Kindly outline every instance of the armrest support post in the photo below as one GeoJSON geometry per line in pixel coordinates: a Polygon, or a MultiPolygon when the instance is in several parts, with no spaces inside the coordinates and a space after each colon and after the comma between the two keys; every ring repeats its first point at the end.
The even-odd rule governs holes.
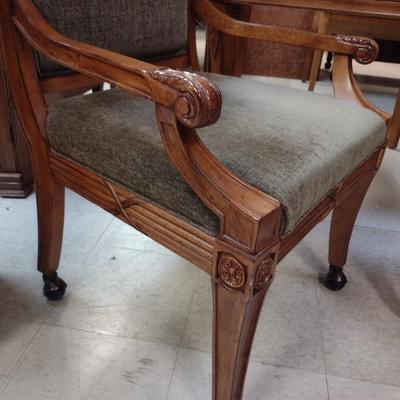
{"type": "Polygon", "coordinates": [[[385,112],[374,105],[363,95],[354,77],[352,66],[352,61],[348,56],[336,54],[334,58],[332,80],[335,97],[341,98],[355,102],[364,107],[373,111],[382,117],[388,125],[391,119],[391,115],[385,112]]]}

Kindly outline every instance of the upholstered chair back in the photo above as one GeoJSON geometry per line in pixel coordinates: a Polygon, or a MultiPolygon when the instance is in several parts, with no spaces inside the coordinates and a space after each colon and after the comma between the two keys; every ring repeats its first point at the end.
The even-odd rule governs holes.
{"type": "MultiPolygon", "coordinates": [[[[67,37],[136,58],[151,60],[166,58],[180,53],[186,50],[188,26],[188,0],[34,0],[35,4],[43,16],[52,27],[67,37]]],[[[66,73],[66,69],[48,60],[42,56],[37,56],[39,74],[43,77],[54,76],[66,73]]]]}

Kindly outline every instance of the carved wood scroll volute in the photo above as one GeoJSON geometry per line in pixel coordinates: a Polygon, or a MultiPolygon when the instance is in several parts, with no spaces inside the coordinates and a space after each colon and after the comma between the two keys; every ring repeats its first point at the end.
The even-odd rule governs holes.
{"type": "Polygon", "coordinates": [[[374,61],[377,57],[379,52],[379,48],[377,44],[374,40],[366,38],[350,36],[341,35],[337,35],[337,41],[342,43],[346,43],[357,46],[357,51],[355,55],[355,60],[361,64],[368,64],[374,61]]]}
{"type": "Polygon", "coordinates": [[[222,104],[222,96],[220,91],[217,86],[207,79],[196,74],[183,71],[177,71],[167,68],[159,68],[149,73],[150,78],[175,90],[177,93],[171,104],[177,119],[185,126],[191,128],[200,128],[215,123],[220,116],[222,104]]]}
{"type": "Polygon", "coordinates": [[[246,272],[245,268],[239,261],[234,258],[230,256],[222,256],[219,261],[218,266],[218,274],[223,285],[228,288],[237,290],[242,288],[246,282],[246,272]]]}

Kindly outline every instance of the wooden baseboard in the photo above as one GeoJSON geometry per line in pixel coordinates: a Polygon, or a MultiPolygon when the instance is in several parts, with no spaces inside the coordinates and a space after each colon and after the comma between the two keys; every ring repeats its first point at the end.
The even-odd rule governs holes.
{"type": "Polygon", "coordinates": [[[24,181],[21,173],[0,173],[0,197],[17,198],[25,198],[31,194],[33,190],[33,184],[31,183],[26,184],[24,181]]]}

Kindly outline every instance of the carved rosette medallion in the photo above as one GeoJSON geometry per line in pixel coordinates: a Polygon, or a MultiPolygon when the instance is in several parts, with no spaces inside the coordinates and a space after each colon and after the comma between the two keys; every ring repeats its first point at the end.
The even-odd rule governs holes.
{"type": "Polygon", "coordinates": [[[254,286],[255,291],[260,291],[266,288],[271,282],[274,275],[275,268],[275,264],[273,259],[272,258],[268,258],[261,263],[258,268],[256,274],[254,286]]]}
{"type": "Polygon", "coordinates": [[[218,265],[218,273],[222,283],[227,287],[233,289],[239,289],[243,287],[246,281],[246,273],[245,268],[239,261],[234,258],[230,256],[224,256],[220,258],[218,265]]]}
{"type": "Polygon", "coordinates": [[[368,64],[372,62],[377,58],[379,51],[378,45],[374,40],[366,38],[360,37],[349,36],[341,35],[337,35],[337,41],[344,43],[348,43],[357,46],[357,51],[355,55],[356,61],[362,64],[368,64]]]}

